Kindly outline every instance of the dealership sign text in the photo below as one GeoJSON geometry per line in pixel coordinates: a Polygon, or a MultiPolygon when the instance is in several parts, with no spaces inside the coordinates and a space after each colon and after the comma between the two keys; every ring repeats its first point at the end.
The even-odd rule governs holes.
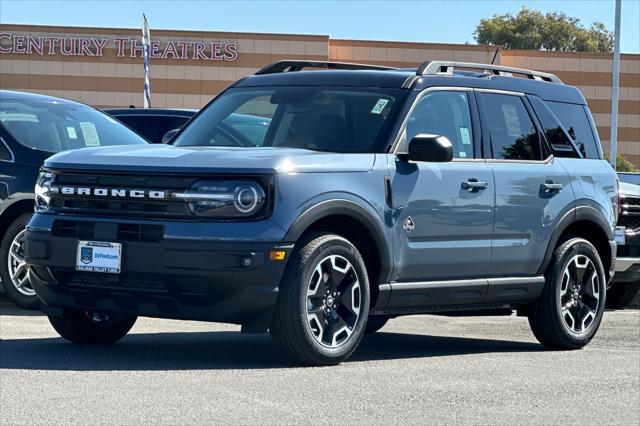
{"type": "MultiPolygon", "coordinates": [[[[60,54],[64,56],[103,56],[105,48],[115,48],[117,57],[128,57],[132,58],[141,57],[143,49],[141,40],[135,38],[116,36],[112,38],[96,38],[56,36],[37,36],[7,33],[0,33],[0,53],[7,53],[31,55],[55,55],[60,54]]],[[[188,60],[235,61],[238,57],[237,46],[236,42],[207,42],[187,40],[176,41],[170,40],[166,42],[150,41],[150,58],[168,58],[180,60],[188,60]]]]}

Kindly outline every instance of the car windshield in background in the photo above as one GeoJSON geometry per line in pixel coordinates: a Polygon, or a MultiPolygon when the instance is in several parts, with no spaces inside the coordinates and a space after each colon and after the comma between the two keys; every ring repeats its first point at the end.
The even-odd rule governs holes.
{"type": "Polygon", "coordinates": [[[106,146],[143,144],[147,143],[144,139],[111,117],[89,107],[80,104],[66,103],[59,103],[48,101],[30,101],[6,99],[2,98],[0,102],[0,123],[19,143],[29,148],[50,152],[58,152],[71,149],[106,146]]]}
{"type": "Polygon", "coordinates": [[[623,182],[638,185],[640,185],[640,173],[618,173],[619,180],[623,182]]]}
{"type": "Polygon", "coordinates": [[[181,132],[172,144],[176,146],[246,147],[289,147],[331,152],[378,152],[381,137],[403,91],[397,89],[298,87],[281,87],[253,89],[231,89],[217,99],[181,132]]]}

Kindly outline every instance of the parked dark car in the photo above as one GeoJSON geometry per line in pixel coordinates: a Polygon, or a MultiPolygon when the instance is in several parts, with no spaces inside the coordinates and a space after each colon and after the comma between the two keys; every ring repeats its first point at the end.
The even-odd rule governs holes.
{"type": "Polygon", "coordinates": [[[194,109],[179,109],[157,108],[142,109],[138,108],[124,108],[122,109],[103,109],[104,112],[114,117],[132,129],[152,143],[160,143],[167,142],[166,136],[168,132],[179,129],[198,112],[194,109]]]}
{"type": "Polygon", "coordinates": [[[49,157],[39,177],[37,211],[28,226],[25,251],[34,285],[53,326],[60,335],[75,343],[113,343],[127,334],[139,316],[240,323],[244,332],[267,332],[296,363],[329,366],[345,360],[355,351],[365,333],[375,332],[394,316],[433,313],[468,315],[483,313],[527,316],[535,338],[550,349],[580,349],[593,339],[603,318],[607,285],[615,269],[616,175],[604,157],[588,106],[580,91],[551,74],[494,65],[427,61],[414,70],[329,62],[281,61],[236,82],[181,129],[169,146],[148,146],[134,151],[121,148],[98,148],[49,157]],[[233,126],[234,113],[270,119],[261,135],[233,126]]]}
{"type": "Polygon", "coordinates": [[[0,90],[0,277],[6,295],[17,305],[26,308],[38,307],[39,302],[29,281],[23,253],[24,228],[34,210],[34,188],[40,167],[49,156],[62,151],[81,148],[120,145],[147,145],[146,141],[111,117],[84,104],[54,97],[4,90],[0,90]]]}
{"type": "Polygon", "coordinates": [[[626,307],[640,291],[640,173],[617,173],[620,181],[620,214],[617,224],[624,229],[620,231],[617,251],[616,272],[607,296],[607,307],[617,309],[626,307]]]}

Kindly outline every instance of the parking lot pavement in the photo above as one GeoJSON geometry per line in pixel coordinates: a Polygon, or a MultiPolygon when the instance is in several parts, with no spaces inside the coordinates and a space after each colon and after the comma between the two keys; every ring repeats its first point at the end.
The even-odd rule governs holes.
{"type": "Polygon", "coordinates": [[[413,423],[640,424],[640,310],[607,312],[598,335],[586,349],[569,352],[546,351],[533,340],[526,319],[497,317],[452,318],[435,316],[409,317],[392,320],[380,333],[366,338],[352,360],[334,368],[296,368],[283,363],[267,336],[237,334],[238,327],[205,323],[141,319],[125,339],[113,346],[76,346],[56,337],[45,316],[16,309],[5,303],[0,306],[0,423],[171,423],[371,423],[382,424],[413,423]]]}

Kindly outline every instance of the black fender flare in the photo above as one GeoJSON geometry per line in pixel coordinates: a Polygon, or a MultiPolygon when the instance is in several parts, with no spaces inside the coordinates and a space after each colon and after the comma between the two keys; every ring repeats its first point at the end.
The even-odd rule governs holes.
{"type": "Polygon", "coordinates": [[[384,223],[372,208],[348,199],[329,199],[317,203],[305,210],[294,222],[289,228],[284,238],[285,242],[296,242],[310,226],[319,220],[330,216],[339,215],[347,216],[360,222],[369,232],[373,239],[379,254],[381,270],[380,278],[381,282],[385,282],[388,278],[391,272],[393,261],[392,246],[386,236],[384,223]]]}
{"type": "MultiPolygon", "coordinates": [[[[581,221],[587,221],[592,223],[605,233],[609,240],[614,240],[614,233],[603,214],[596,208],[590,205],[580,205],[570,210],[558,221],[547,248],[543,262],[536,274],[540,275],[544,274],[551,260],[554,251],[561,237],[568,228],[574,223],[581,221]]],[[[609,253],[612,261],[616,253],[609,253]]]]}

